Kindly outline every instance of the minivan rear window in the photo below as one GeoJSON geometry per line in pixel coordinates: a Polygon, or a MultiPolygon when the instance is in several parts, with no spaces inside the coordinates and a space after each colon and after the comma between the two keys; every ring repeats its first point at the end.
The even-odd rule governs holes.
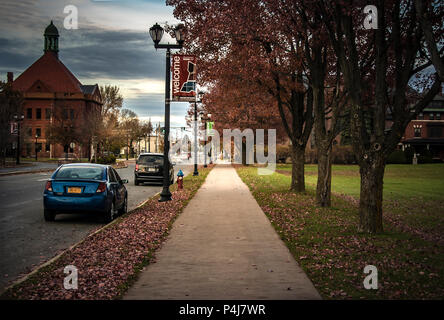
{"type": "Polygon", "coordinates": [[[144,165],[163,165],[163,156],[159,155],[141,155],[138,160],[138,163],[144,165]]]}
{"type": "Polygon", "coordinates": [[[104,175],[104,169],[99,167],[85,167],[77,166],[79,167],[72,166],[67,167],[63,167],[59,169],[55,177],[56,180],[69,179],[83,179],[102,180],[104,175]]]}

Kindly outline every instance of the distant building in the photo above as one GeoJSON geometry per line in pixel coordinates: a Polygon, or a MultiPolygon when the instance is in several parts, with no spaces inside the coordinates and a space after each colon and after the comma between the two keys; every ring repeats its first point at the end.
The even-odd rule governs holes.
{"type": "Polygon", "coordinates": [[[430,151],[434,159],[444,161],[444,97],[442,92],[435,97],[417,118],[409,123],[402,138],[402,144],[403,148],[411,146],[416,153],[420,154],[428,150],[430,151]]]}
{"type": "Polygon", "coordinates": [[[145,152],[156,153],[163,152],[163,149],[161,149],[161,139],[163,139],[163,136],[160,131],[160,123],[153,131],[151,134],[145,137],[138,140],[133,140],[131,146],[128,138],[127,140],[127,144],[120,149],[120,156],[125,157],[127,153],[131,157],[132,153],[134,153],[136,157],[141,153],[147,153],[145,152]]]}
{"type": "MultiPolygon", "coordinates": [[[[97,84],[93,85],[83,85],[58,58],[59,49],[58,44],[59,33],[52,21],[44,31],[44,54],[27,69],[14,81],[12,72],[8,72],[8,82],[12,82],[13,89],[20,91],[24,97],[23,113],[25,117],[21,134],[24,139],[21,151],[21,156],[35,156],[36,149],[38,157],[48,157],[55,158],[62,157],[65,152],[73,153],[78,157],[89,157],[91,153],[91,137],[85,136],[81,143],[67,142],[63,145],[49,143],[46,134],[48,126],[55,121],[54,112],[56,107],[63,109],[63,117],[71,126],[79,127],[92,112],[100,114],[102,103],[100,92],[97,84]]],[[[65,128],[68,130],[73,128],[65,128]]]]}
{"type": "MultiPolygon", "coordinates": [[[[137,156],[141,153],[143,153],[147,152],[156,153],[160,152],[159,139],[159,138],[154,132],[151,136],[139,139],[140,140],[134,140],[132,143],[131,147],[135,155],[137,156]]],[[[126,146],[125,146],[120,149],[120,155],[121,157],[125,157],[127,153],[127,151],[130,157],[131,155],[131,148],[128,152],[128,147],[126,146]]]]}
{"type": "MultiPolygon", "coordinates": [[[[434,161],[444,161],[444,101],[443,86],[442,90],[417,117],[416,119],[409,122],[398,146],[398,148],[403,150],[408,147],[412,147],[414,151],[417,155],[424,155],[428,150],[431,154],[434,161]]],[[[306,161],[310,163],[316,163],[317,161],[314,127],[307,142],[306,157],[306,161]]],[[[333,141],[333,147],[337,145],[346,145],[350,144],[350,137],[344,137],[341,132],[333,141]]],[[[391,114],[388,114],[386,122],[386,129],[390,129],[393,124],[391,114]]],[[[286,144],[290,144],[289,139],[286,144]]],[[[352,149],[348,152],[352,154],[352,149]]]]}

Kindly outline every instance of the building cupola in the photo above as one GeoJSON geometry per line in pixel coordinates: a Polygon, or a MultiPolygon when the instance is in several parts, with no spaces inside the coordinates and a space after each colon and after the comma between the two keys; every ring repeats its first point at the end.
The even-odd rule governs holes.
{"type": "Polygon", "coordinates": [[[47,27],[45,30],[44,35],[44,52],[51,52],[55,53],[56,56],[58,56],[58,50],[59,52],[58,46],[58,42],[59,34],[57,29],[53,23],[53,21],[51,21],[51,22],[47,27]]]}

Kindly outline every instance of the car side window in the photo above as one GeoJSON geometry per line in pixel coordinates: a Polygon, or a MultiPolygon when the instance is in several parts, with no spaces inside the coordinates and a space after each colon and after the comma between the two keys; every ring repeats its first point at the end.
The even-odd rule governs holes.
{"type": "Polygon", "coordinates": [[[109,181],[112,182],[117,182],[117,180],[111,167],[110,169],[109,167],[108,171],[109,181]]]}
{"type": "Polygon", "coordinates": [[[117,181],[120,182],[121,180],[121,178],[115,169],[112,168],[111,170],[112,170],[115,176],[117,181]]]}

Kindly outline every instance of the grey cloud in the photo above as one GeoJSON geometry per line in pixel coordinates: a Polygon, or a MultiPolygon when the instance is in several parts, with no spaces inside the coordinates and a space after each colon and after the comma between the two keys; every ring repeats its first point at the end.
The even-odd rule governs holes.
{"type": "MultiPolygon", "coordinates": [[[[78,78],[102,78],[135,79],[142,78],[163,79],[164,69],[164,54],[154,51],[152,41],[147,38],[148,34],[128,31],[112,31],[97,29],[79,30],[70,31],[62,31],[59,40],[60,58],[78,78]]],[[[43,54],[43,31],[40,38],[32,41],[25,41],[21,39],[12,39],[0,38],[0,71],[6,71],[22,72],[43,54]]]]}
{"type": "MultiPolygon", "coordinates": [[[[126,107],[131,109],[135,111],[139,116],[164,116],[164,94],[153,94],[151,95],[144,95],[135,99],[125,99],[124,104],[125,102],[126,107]]],[[[189,105],[188,103],[171,103],[170,112],[172,116],[183,116],[185,115],[189,105]]]]}
{"type": "MultiPolygon", "coordinates": [[[[94,79],[102,78],[119,81],[119,79],[139,79],[146,78],[163,80],[165,76],[165,50],[155,51],[147,30],[143,32],[128,30],[110,30],[98,27],[88,20],[90,17],[79,17],[82,21],[78,30],[64,30],[63,25],[63,16],[58,2],[56,11],[50,2],[31,0],[0,0],[0,76],[3,81],[4,75],[7,71],[13,71],[16,77],[40,57],[43,53],[43,31],[52,18],[60,33],[59,45],[60,49],[60,58],[77,77],[87,84],[98,82],[94,79]]],[[[164,94],[147,94],[136,90],[132,91],[137,94],[137,98],[131,99],[125,99],[125,105],[135,111],[141,116],[163,116],[164,108],[164,94]]],[[[172,104],[170,113],[174,116],[182,116],[186,114],[187,104],[172,104]]],[[[86,1],[72,1],[82,4],[86,1]]]]}
{"type": "MultiPolygon", "coordinates": [[[[19,40],[12,40],[8,39],[0,38],[0,72],[12,71],[15,72],[21,72],[36,60],[36,56],[27,50],[28,46],[26,42],[19,40]]],[[[40,52],[43,53],[43,50],[40,52]]]]}
{"type": "Polygon", "coordinates": [[[151,40],[149,40],[146,33],[126,31],[112,31],[96,29],[81,30],[79,29],[60,41],[60,55],[62,60],[80,77],[85,78],[96,77],[126,79],[135,79],[142,78],[161,79],[164,71],[163,55],[153,49],[153,45],[151,40]],[[67,47],[63,48],[64,43],[67,47]]]}

